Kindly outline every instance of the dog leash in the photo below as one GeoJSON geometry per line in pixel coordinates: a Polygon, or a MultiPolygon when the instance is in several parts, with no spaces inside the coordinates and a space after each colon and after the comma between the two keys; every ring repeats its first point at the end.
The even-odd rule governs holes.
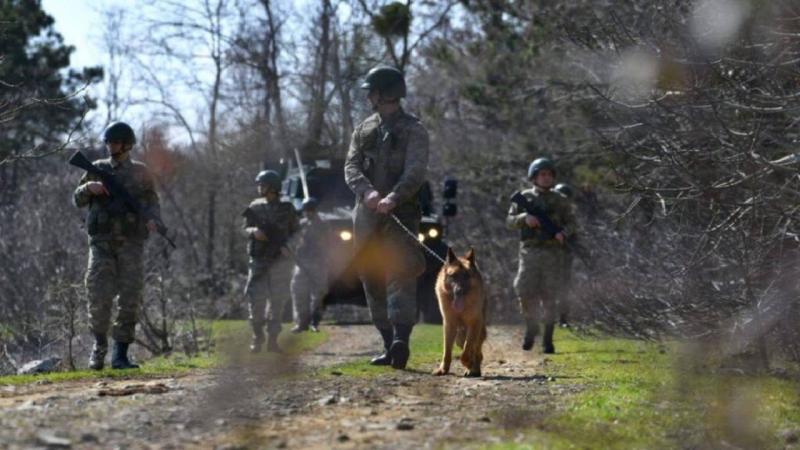
{"type": "Polygon", "coordinates": [[[443,264],[446,264],[446,261],[431,249],[418,239],[418,236],[416,235],[404,225],[394,213],[390,213],[391,217],[400,228],[417,243],[427,252],[443,264]]]}

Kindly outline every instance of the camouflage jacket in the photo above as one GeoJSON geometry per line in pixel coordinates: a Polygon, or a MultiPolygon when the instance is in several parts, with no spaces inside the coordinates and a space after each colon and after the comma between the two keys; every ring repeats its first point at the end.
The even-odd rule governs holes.
{"type": "Polygon", "coordinates": [[[328,257],[328,250],[331,245],[331,229],[329,225],[318,217],[311,219],[305,218],[300,221],[300,230],[295,251],[298,263],[305,267],[315,267],[327,265],[328,257]]]}
{"type": "MultiPolygon", "coordinates": [[[[566,238],[572,238],[577,235],[578,229],[572,204],[568,198],[552,190],[544,191],[537,188],[522,191],[522,193],[530,202],[539,207],[554,224],[562,228],[566,238]]],[[[541,226],[534,229],[527,226],[525,222],[527,213],[521,210],[516,203],[512,203],[506,219],[508,229],[519,229],[521,241],[530,243],[543,242],[552,239],[541,226]]]]}
{"type": "Polygon", "coordinates": [[[382,197],[387,196],[395,201],[398,209],[417,208],[417,194],[425,179],[429,153],[429,143],[427,131],[417,118],[408,114],[401,109],[391,117],[384,121],[379,114],[375,113],[358,125],[353,133],[345,164],[345,178],[348,185],[356,195],[357,201],[361,201],[365,193],[376,189],[382,197]]]}
{"type": "MultiPolygon", "coordinates": [[[[93,181],[100,181],[96,176],[86,173],[81,179],[74,193],[73,200],[75,205],[80,208],[88,206],[89,210],[86,220],[87,231],[92,241],[132,239],[138,239],[143,240],[147,238],[148,232],[141,217],[113,202],[109,196],[103,195],[97,196],[90,193],[87,183],[93,181]]],[[[123,187],[141,204],[142,208],[146,208],[158,218],[160,215],[159,199],[156,191],[153,177],[145,164],[129,159],[118,163],[109,158],[98,160],[92,163],[97,167],[111,172],[123,187]]]]}
{"type": "Polygon", "coordinates": [[[263,197],[259,197],[251,202],[243,214],[244,218],[243,227],[246,235],[249,239],[248,246],[248,255],[255,259],[269,259],[278,257],[281,252],[281,248],[285,246],[288,240],[299,228],[299,222],[297,214],[291,203],[279,201],[269,202],[263,197]],[[256,227],[262,230],[267,236],[267,241],[257,241],[247,229],[252,227],[256,227]]]}

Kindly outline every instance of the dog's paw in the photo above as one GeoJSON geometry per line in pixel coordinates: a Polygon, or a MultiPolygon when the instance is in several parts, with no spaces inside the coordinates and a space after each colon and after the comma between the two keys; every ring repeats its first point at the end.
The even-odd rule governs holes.
{"type": "Polygon", "coordinates": [[[465,377],[481,377],[481,371],[479,370],[475,371],[471,370],[466,370],[464,374],[465,377]]]}
{"type": "Polygon", "coordinates": [[[447,374],[448,372],[448,371],[441,367],[438,368],[432,372],[433,375],[438,376],[442,376],[447,374]]]}

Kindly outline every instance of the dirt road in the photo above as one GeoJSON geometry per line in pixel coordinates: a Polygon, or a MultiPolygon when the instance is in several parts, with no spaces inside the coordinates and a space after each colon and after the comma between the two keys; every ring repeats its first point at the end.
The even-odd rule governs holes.
{"type": "Polygon", "coordinates": [[[460,448],[522,437],[522,430],[535,426],[558,406],[557,397],[577,388],[555,382],[548,376],[547,361],[537,352],[529,353],[518,350],[519,328],[491,327],[485,353],[484,377],[475,379],[462,378],[460,365],[454,362],[455,375],[435,378],[428,373],[437,365],[433,360],[425,371],[396,371],[371,377],[344,376],[331,367],[346,362],[367,359],[379,346],[377,334],[371,326],[329,326],[330,339],[320,347],[299,357],[253,363],[251,358],[232,357],[229,366],[212,372],[197,372],[174,378],[96,382],[90,381],[0,388],[0,447],[17,448],[277,448],[379,448],[408,449],[450,447],[460,448]]]}

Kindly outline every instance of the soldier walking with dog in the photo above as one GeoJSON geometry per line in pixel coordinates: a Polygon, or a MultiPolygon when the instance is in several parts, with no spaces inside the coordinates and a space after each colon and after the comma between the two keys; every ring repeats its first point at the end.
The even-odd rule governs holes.
{"type": "Polygon", "coordinates": [[[375,365],[390,365],[396,369],[404,369],[410,356],[409,339],[416,320],[416,300],[417,278],[425,269],[425,258],[415,239],[409,236],[402,227],[417,235],[421,218],[418,193],[425,179],[428,156],[428,133],[417,118],[406,113],[401,106],[401,100],[406,94],[406,85],[403,73],[394,67],[378,66],[369,71],[361,88],[368,92],[368,100],[374,113],[357,126],[353,134],[345,164],[345,180],[356,196],[354,223],[354,239],[358,254],[359,275],[362,281],[372,319],[383,340],[383,353],[370,361],[375,365]]]}
{"type": "Polygon", "coordinates": [[[554,163],[548,158],[538,158],[531,163],[528,170],[528,178],[533,184],[532,188],[516,194],[512,197],[512,203],[506,219],[507,227],[520,231],[519,262],[518,272],[514,284],[526,325],[526,330],[522,346],[523,350],[532,350],[539,326],[539,321],[543,321],[545,325],[543,348],[544,353],[555,353],[553,338],[559,296],[563,293],[563,274],[567,252],[568,239],[572,238],[577,228],[572,208],[567,198],[552,189],[555,183],[556,171],[554,163]]]}
{"type": "Polygon", "coordinates": [[[252,201],[243,214],[244,220],[243,229],[248,241],[249,269],[245,293],[249,307],[249,318],[253,333],[251,352],[256,353],[260,352],[265,341],[269,352],[280,352],[277,339],[281,329],[281,320],[284,308],[290,297],[290,282],[293,263],[287,245],[288,240],[299,228],[298,218],[292,203],[280,201],[281,176],[276,172],[269,169],[259,172],[255,180],[258,189],[259,197],[252,201]],[[266,340],[264,332],[265,324],[267,329],[266,340]]]}
{"type": "Polygon", "coordinates": [[[124,203],[120,195],[112,195],[113,189],[111,185],[107,185],[95,174],[87,172],[82,178],[74,193],[74,204],[80,208],[89,207],[86,223],[89,240],[89,259],[85,277],[90,327],[95,341],[88,365],[91,369],[100,370],[104,367],[108,346],[107,334],[110,324],[114,299],[118,298],[118,312],[111,331],[114,342],[111,361],[112,369],[126,369],[139,368],[128,358],[128,350],[135,337],[135,328],[142,299],[144,243],[150,233],[157,231],[160,214],[159,200],[151,173],[143,163],[132,160],[130,154],[136,142],[135,133],[129,125],[123,122],[114,122],[105,129],[103,137],[109,157],[95,161],[93,165],[109,174],[118,189],[124,189],[142,210],[137,213],[124,203]]]}

